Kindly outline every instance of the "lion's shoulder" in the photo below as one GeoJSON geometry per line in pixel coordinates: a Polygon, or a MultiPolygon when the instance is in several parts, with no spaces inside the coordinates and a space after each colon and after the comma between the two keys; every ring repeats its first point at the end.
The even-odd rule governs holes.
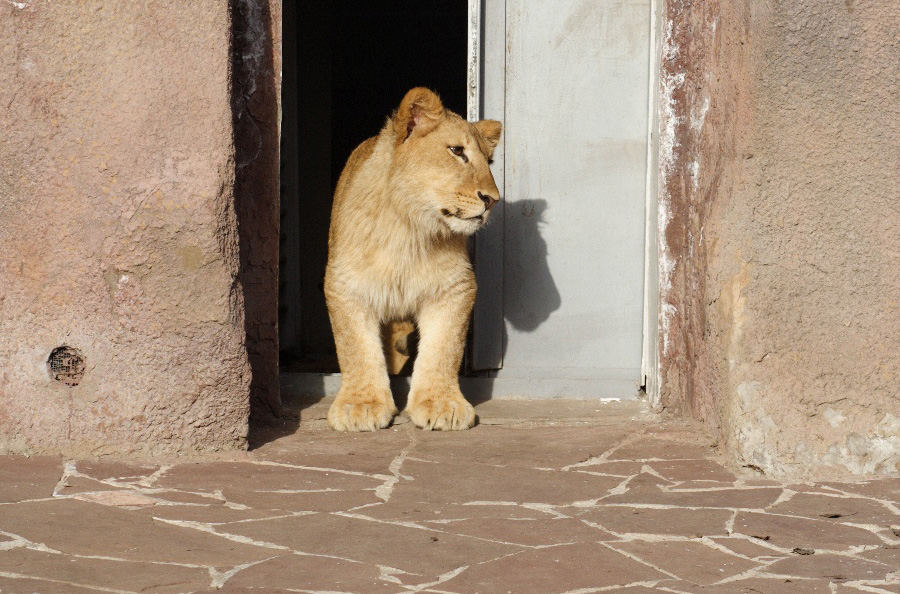
{"type": "Polygon", "coordinates": [[[365,162],[373,155],[379,136],[374,136],[369,138],[357,146],[351,154],[339,178],[336,190],[336,196],[342,195],[346,187],[358,174],[365,162]]]}

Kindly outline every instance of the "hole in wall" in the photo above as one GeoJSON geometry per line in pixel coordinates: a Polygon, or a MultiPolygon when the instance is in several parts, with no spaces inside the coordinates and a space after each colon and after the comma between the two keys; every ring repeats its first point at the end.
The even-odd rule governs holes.
{"type": "Polygon", "coordinates": [[[77,386],[83,377],[85,369],[85,363],[83,355],[76,349],[65,345],[56,348],[52,351],[47,361],[48,369],[52,380],[62,383],[70,387],[77,386]]]}

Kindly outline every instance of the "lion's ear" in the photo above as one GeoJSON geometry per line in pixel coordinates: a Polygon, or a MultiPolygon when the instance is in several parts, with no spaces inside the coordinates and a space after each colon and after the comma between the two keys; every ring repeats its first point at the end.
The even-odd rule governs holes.
{"type": "Polygon", "coordinates": [[[474,125],[484,139],[488,149],[488,157],[490,158],[493,154],[494,150],[499,142],[501,136],[502,128],[501,122],[493,120],[481,120],[474,123],[474,125]]]}
{"type": "Polygon", "coordinates": [[[412,135],[422,136],[433,130],[445,115],[443,104],[437,94],[428,89],[421,87],[417,87],[412,89],[406,94],[394,116],[393,120],[398,144],[403,142],[412,135]]]}

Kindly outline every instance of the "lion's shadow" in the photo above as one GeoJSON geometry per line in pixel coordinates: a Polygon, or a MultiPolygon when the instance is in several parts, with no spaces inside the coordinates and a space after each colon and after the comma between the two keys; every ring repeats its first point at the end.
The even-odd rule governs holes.
{"type": "MultiPolygon", "coordinates": [[[[547,259],[548,247],[541,234],[541,227],[546,224],[544,216],[547,209],[547,201],[540,199],[524,199],[506,203],[504,225],[504,252],[517,254],[515,261],[504,257],[503,318],[516,330],[530,332],[536,330],[562,303],[561,296],[553,279],[547,259]]],[[[503,352],[505,356],[508,338],[504,324],[503,352]]]]}
{"type": "MultiPolygon", "coordinates": [[[[547,201],[542,199],[522,199],[504,202],[503,210],[503,225],[498,229],[487,228],[486,232],[502,233],[503,269],[502,311],[501,360],[505,360],[509,344],[509,327],[518,332],[533,332],[551,316],[562,304],[562,298],[553,278],[548,261],[548,246],[542,236],[541,229],[546,223],[545,214],[548,208],[547,201]]],[[[467,399],[475,405],[493,398],[495,380],[502,371],[488,370],[470,374],[475,377],[461,377],[462,389],[467,399]]],[[[497,298],[492,295],[480,298],[497,298]]]]}

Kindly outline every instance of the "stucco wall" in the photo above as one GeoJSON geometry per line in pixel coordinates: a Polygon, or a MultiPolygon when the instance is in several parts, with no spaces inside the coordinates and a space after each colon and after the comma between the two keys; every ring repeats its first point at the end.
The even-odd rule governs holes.
{"type": "Polygon", "coordinates": [[[772,474],[791,476],[863,475],[896,473],[900,462],[900,277],[900,181],[897,174],[900,119],[897,27],[900,17],[896,3],[853,0],[802,2],[747,0],[726,3],[669,1],[665,8],[662,91],[661,212],[661,312],[664,330],[661,347],[662,404],[703,418],[739,463],[772,474]]]}
{"type": "Polygon", "coordinates": [[[238,277],[240,260],[233,192],[235,173],[229,76],[230,42],[229,10],[226,3],[59,1],[0,2],[0,347],[0,452],[63,452],[74,454],[138,451],[153,452],[238,448],[246,446],[250,370],[244,344],[243,292],[238,277]],[[77,348],[85,358],[85,374],[74,388],[51,380],[46,366],[49,353],[60,344],[77,348]]]}

